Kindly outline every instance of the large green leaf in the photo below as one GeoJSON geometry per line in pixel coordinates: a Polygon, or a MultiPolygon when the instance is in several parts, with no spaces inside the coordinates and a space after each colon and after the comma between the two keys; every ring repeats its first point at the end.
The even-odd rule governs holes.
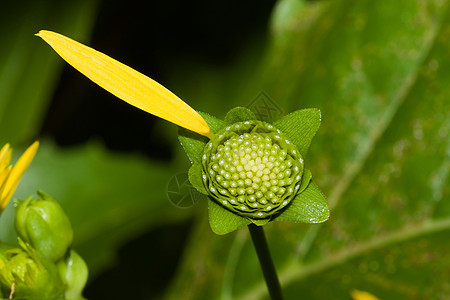
{"type": "Polygon", "coordinates": [[[49,104],[63,66],[62,62],[56,55],[52,55],[39,39],[32,36],[41,29],[52,29],[80,39],[85,40],[89,37],[96,14],[97,1],[84,0],[80,1],[52,1],[29,1],[25,4],[21,2],[10,2],[0,12],[0,145],[8,142],[13,144],[26,143],[37,136],[42,125],[49,104]]]}
{"type": "MultiPolygon", "coordinates": [[[[287,299],[347,299],[353,289],[368,291],[381,299],[438,299],[449,294],[450,262],[447,258],[450,229],[450,137],[450,86],[450,45],[447,40],[450,29],[449,1],[332,1],[304,2],[289,0],[279,2],[273,15],[272,44],[259,76],[250,86],[262,86],[274,100],[287,112],[304,107],[318,107],[322,112],[322,124],[305,159],[306,168],[311,169],[316,183],[328,197],[331,211],[330,220],[320,225],[291,224],[274,222],[265,226],[275,263],[280,272],[281,283],[287,299]]],[[[255,254],[245,229],[234,234],[235,238],[214,236],[205,231],[205,220],[200,220],[185,256],[185,260],[172,287],[166,295],[166,299],[266,299],[267,293],[255,254]]]]}

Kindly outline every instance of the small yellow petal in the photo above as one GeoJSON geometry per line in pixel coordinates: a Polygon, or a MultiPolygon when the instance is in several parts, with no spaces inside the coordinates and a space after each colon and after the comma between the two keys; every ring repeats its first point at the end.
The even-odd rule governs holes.
{"type": "Polygon", "coordinates": [[[0,194],[1,194],[4,188],[4,184],[12,168],[11,164],[10,166],[1,171],[0,172],[0,194]]]}
{"type": "Polygon", "coordinates": [[[353,299],[354,300],[379,300],[377,297],[367,292],[358,290],[352,290],[351,292],[351,296],[353,299]]]}
{"type": "Polygon", "coordinates": [[[41,30],[37,35],[43,39],[66,61],[91,80],[114,95],[128,103],[158,117],[165,119],[180,126],[208,137],[212,138],[213,135],[208,125],[202,117],[194,110],[174,94],[160,84],[146,76],[102,53],[57,33],[45,30],[41,30]]]}
{"type": "Polygon", "coordinates": [[[0,212],[5,208],[13,194],[23,174],[31,162],[35,155],[37,151],[39,144],[37,140],[27,149],[19,159],[10,172],[9,175],[1,188],[2,190],[0,194],[0,212]]]}
{"type": "Polygon", "coordinates": [[[4,170],[8,165],[11,159],[12,151],[9,144],[5,144],[0,151],[0,171],[4,170]]]}

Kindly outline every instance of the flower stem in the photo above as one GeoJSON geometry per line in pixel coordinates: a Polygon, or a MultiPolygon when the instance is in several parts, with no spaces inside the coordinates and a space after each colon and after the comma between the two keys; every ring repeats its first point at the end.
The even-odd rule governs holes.
{"type": "Polygon", "coordinates": [[[283,298],[281,288],[275,268],[269,250],[267,242],[262,226],[258,226],[253,224],[248,225],[248,226],[253,243],[258,256],[263,273],[270,296],[272,300],[282,300],[283,298]]]}

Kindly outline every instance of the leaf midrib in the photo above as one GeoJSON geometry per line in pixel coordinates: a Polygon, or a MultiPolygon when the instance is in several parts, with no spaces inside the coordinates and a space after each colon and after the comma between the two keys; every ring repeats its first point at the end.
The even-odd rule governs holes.
{"type": "MultiPolygon", "coordinates": [[[[302,265],[298,262],[283,271],[280,275],[280,281],[283,286],[287,285],[296,280],[302,279],[330,268],[352,259],[356,258],[374,250],[422,236],[450,229],[450,217],[448,218],[423,222],[413,225],[409,224],[398,230],[385,235],[376,237],[370,240],[351,245],[351,247],[330,254],[328,259],[319,261],[306,265],[302,265]]],[[[250,300],[262,298],[266,293],[266,287],[264,283],[260,282],[247,291],[248,292],[235,299],[242,300],[250,300]]]]}

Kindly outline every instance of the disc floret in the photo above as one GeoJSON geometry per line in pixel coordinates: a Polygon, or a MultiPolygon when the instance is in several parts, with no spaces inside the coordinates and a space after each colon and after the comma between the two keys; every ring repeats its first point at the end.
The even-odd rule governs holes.
{"type": "Polygon", "coordinates": [[[239,215],[255,219],[265,219],[277,213],[289,204],[299,190],[303,171],[303,158],[296,148],[283,133],[272,125],[261,121],[252,120],[233,124],[223,129],[206,145],[202,159],[203,169],[202,176],[205,187],[212,198],[223,206],[239,215]]]}

